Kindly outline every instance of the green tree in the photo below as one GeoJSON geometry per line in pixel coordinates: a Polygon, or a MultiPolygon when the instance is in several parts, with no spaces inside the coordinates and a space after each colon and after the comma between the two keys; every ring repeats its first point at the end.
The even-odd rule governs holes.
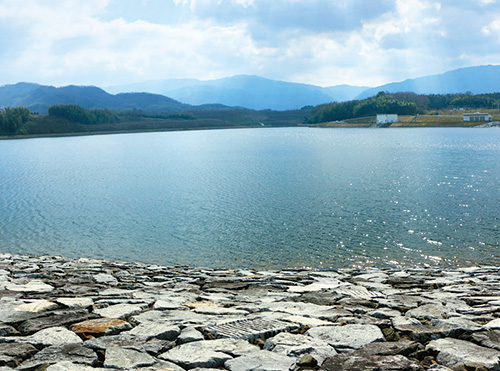
{"type": "Polygon", "coordinates": [[[54,116],[66,118],[68,120],[84,124],[93,124],[116,123],[120,121],[118,114],[107,109],[97,109],[89,110],[74,104],[63,104],[61,105],[54,105],[50,107],[48,111],[50,116],[54,116]]]}
{"type": "Polygon", "coordinates": [[[5,110],[0,110],[0,130],[11,133],[15,133],[22,129],[27,122],[29,121],[30,117],[30,110],[25,107],[15,107],[11,108],[6,106],[5,110]]]}

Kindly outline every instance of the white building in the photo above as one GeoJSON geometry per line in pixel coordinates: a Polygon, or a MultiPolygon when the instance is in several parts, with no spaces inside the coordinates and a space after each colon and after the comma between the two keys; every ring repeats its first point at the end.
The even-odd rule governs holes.
{"type": "Polygon", "coordinates": [[[398,121],[398,115],[396,114],[377,114],[377,125],[386,124],[397,123],[398,121]]]}
{"type": "Polygon", "coordinates": [[[492,115],[488,113],[481,113],[478,112],[474,113],[464,113],[463,118],[464,122],[480,122],[491,121],[492,119],[492,115]]]}

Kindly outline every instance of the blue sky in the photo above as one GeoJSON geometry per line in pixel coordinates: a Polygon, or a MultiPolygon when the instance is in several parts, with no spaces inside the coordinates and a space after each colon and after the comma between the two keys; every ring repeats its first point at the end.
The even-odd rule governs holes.
{"type": "Polygon", "coordinates": [[[500,64],[500,0],[190,0],[0,0],[0,85],[25,81],[59,86],[68,84],[108,86],[165,78],[194,78],[205,80],[240,74],[251,74],[273,79],[327,86],[343,84],[371,86],[427,75],[440,73],[456,68],[487,64],[500,64]]]}

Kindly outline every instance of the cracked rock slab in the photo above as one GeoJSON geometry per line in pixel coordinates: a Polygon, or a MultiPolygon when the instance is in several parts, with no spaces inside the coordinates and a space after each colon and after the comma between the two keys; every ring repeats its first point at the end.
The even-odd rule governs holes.
{"type": "Polygon", "coordinates": [[[337,326],[333,326],[317,327],[309,329],[305,334],[320,341],[324,341],[335,348],[358,349],[368,344],[375,342],[381,342],[385,341],[382,331],[375,325],[369,325],[351,324],[353,325],[337,326]]]}
{"type": "Polygon", "coordinates": [[[252,371],[256,370],[261,371],[286,371],[292,369],[296,363],[296,359],[294,358],[264,350],[226,361],[223,366],[231,371],[252,371]]]}
{"type": "Polygon", "coordinates": [[[401,355],[364,355],[343,354],[327,359],[323,364],[321,370],[328,371],[364,370],[391,371],[423,371],[423,367],[418,363],[407,358],[401,355]]]}
{"type": "Polygon", "coordinates": [[[121,319],[137,314],[141,313],[146,306],[135,305],[129,304],[117,304],[104,308],[99,308],[94,310],[94,312],[102,317],[111,318],[117,318],[121,319]]]}
{"type": "Polygon", "coordinates": [[[144,322],[132,329],[126,332],[126,334],[134,335],[143,337],[148,338],[156,338],[166,340],[174,340],[178,337],[180,333],[180,329],[178,326],[174,326],[167,323],[144,322]]]}
{"type": "Polygon", "coordinates": [[[96,364],[98,360],[97,355],[91,350],[79,344],[70,344],[72,345],[54,346],[50,346],[37,353],[36,355],[22,363],[18,368],[18,370],[29,370],[45,364],[54,364],[63,361],[69,361],[90,366],[92,366],[96,364]]]}
{"type": "Polygon", "coordinates": [[[90,298],[72,298],[70,297],[66,298],[60,297],[62,298],[57,298],[55,301],[60,304],[66,307],[71,308],[87,308],[92,306],[94,301],[90,298]]]}
{"type": "Polygon", "coordinates": [[[436,359],[438,363],[448,367],[452,367],[468,363],[476,363],[484,366],[489,370],[500,370],[500,351],[483,347],[467,341],[451,338],[446,338],[442,339],[434,340],[427,345],[426,350],[437,353],[436,359]]]}
{"type": "Polygon", "coordinates": [[[152,366],[156,362],[154,358],[146,353],[143,353],[133,349],[127,349],[119,347],[112,347],[107,349],[106,349],[104,365],[105,368],[112,368],[125,370],[134,368],[152,366]]]}
{"type": "Polygon", "coordinates": [[[284,332],[277,335],[269,339],[265,342],[264,349],[291,357],[299,358],[308,354],[315,358],[318,363],[320,364],[327,358],[335,356],[337,353],[334,348],[314,338],[306,336],[284,332]]]}
{"type": "Polygon", "coordinates": [[[83,342],[75,333],[63,327],[53,327],[51,328],[43,329],[34,334],[30,336],[22,337],[15,336],[0,338],[0,342],[19,343],[25,343],[35,345],[47,346],[56,345],[79,344],[83,342]]]}
{"type": "Polygon", "coordinates": [[[247,354],[260,351],[260,349],[244,340],[238,339],[219,339],[213,340],[191,342],[180,345],[163,354],[158,357],[178,364],[182,367],[189,369],[197,367],[214,368],[222,367],[225,361],[234,357],[238,357],[247,354]]]}
{"type": "Polygon", "coordinates": [[[25,284],[17,284],[13,282],[12,283],[8,282],[4,284],[6,290],[11,291],[20,292],[43,293],[49,292],[55,289],[54,287],[39,280],[32,280],[25,284]]]}

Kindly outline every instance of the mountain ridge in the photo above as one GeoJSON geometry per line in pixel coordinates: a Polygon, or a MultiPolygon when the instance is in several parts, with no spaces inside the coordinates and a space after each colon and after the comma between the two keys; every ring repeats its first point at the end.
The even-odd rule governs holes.
{"type": "Polygon", "coordinates": [[[59,87],[23,82],[15,84],[0,86],[0,107],[26,106],[33,112],[45,113],[51,105],[68,103],[77,104],[89,109],[104,108],[121,111],[134,109],[152,112],[177,112],[189,110],[251,109],[260,110],[294,110],[309,106],[367,98],[381,91],[392,93],[399,92],[413,92],[419,94],[442,94],[471,92],[475,94],[500,92],[500,65],[485,65],[456,69],[440,74],[426,76],[378,86],[373,88],[345,85],[326,87],[268,79],[252,75],[237,75],[215,80],[175,79],[151,80],[134,84],[104,88],[93,86],[80,86],[72,85],[59,87]]]}
{"type": "Polygon", "coordinates": [[[0,87],[0,107],[15,106],[23,106],[29,108],[32,112],[47,113],[49,107],[58,104],[76,104],[84,108],[91,109],[99,109],[106,108],[119,111],[136,109],[153,112],[180,112],[192,108],[191,106],[162,95],[140,92],[142,93],[122,93],[113,95],[98,87],[92,86],[82,86],[70,85],[62,87],[58,87],[21,82],[21,83],[6,85],[0,87]]]}
{"type": "Polygon", "coordinates": [[[356,99],[363,99],[375,95],[380,91],[392,93],[399,92],[413,92],[419,94],[449,94],[470,92],[473,94],[482,94],[500,92],[500,65],[484,65],[480,66],[465,67],[448,71],[441,74],[430,75],[382,85],[372,88],[366,90],[357,96],[356,99]]]}

